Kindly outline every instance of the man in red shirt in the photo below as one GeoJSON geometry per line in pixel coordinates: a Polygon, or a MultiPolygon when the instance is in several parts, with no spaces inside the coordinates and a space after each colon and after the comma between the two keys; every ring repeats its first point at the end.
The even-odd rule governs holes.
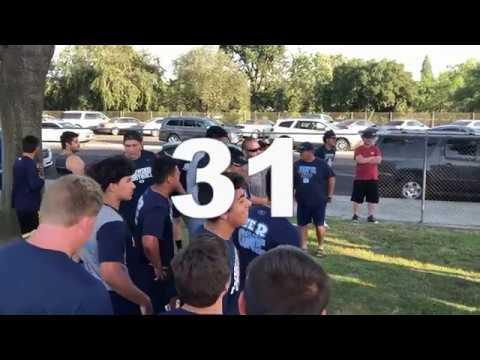
{"type": "Polygon", "coordinates": [[[365,198],[368,204],[368,222],[373,223],[378,223],[374,216],[375,204],[378,204],[379,200],[378,179],[378,165],[382,160],[380,149],[374,144],[375,132],[367,129],[362,134],[363,145],[359,146],[354,153],[354,159],[356,162],[356,168],[352,194],[351,199],[353,207],[353,216],[352,221],[359,222],[358,211],[359,205],[363,203],[365,198]]]}

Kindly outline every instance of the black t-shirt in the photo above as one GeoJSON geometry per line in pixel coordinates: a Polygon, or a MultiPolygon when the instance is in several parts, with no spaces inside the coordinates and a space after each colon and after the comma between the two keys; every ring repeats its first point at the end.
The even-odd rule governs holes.
{"type": "Polygon", "coordinates": [[[88,314],[109,315],[113,314],[112,306],[108,292],[102,283],[87,272],[82,265],[73,261],[63,252],[39,248],[21,239],[20,239],[0,248],[0,314],[35,315],[84,315],[88,314]]]}
{"type": "Polygon", "coordinates": [[[252,260],[266,252],[280,245],[290,245],[300,247],[300,235],[298,229],[285,218],[271,216],[271,209],[262,205],[258,205],[250,207],[248,220],[246,224],[236,230],[232,236],[232,239],[238,251],[240,262],[240,289],[243,291],[247,267],[252,260]]]}
{"type": "Polygon", "coordinates": [[[335,147],[334,146],[331,150],[326,149],[325,145],[320,145],[315,151],[315,156],[320,159],[325,160],[330,167],[333,167],[336,151],[335,147]]]}
{"type": "Polygon", "coordinates": [[[202,228],[197,235],[198,236],[204,234],[212,235],[220,240],[225,243],[230,271],[230,285],[227,292],[224,296],[223,301],[223,314],[228,315],[235,315],[239,314],[238,305],[238,299],[240,291],[240,262],[237,250],[232,240],[231,239],[227,240],[221,238],[215,234],[204,228],[202,228]]]}
{"type": "Polygon", "coordinates": [[[328,179],[335,176],[335,175],[331,167],[323,160],[316,158],[311,162],[307,162],[301,159],[294,163],[294,180],[295,198],[299,205],[304,206],[310,206],[314,207],[320,205],[326,201],[326,197],[328,186],[328,179]]]}
{"type": "Polygon", "coordinates": [[[153,184],[152,170],[155,158],[155,154],[153,152],[142,150],[141,155],[138,159],[133,161],[135,168],[135,172],[132,179],[136,187],[131,200],[121,202],[119,212],[127,223],[133,232],[135,213],[138,201],[138,200],[143,194],[147,188],[153,184]]]}

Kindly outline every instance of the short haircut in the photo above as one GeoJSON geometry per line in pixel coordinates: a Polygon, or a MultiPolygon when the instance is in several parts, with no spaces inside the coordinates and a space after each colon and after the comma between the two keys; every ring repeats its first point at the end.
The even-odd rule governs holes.
{"type": "Polygon", "coordinates": [[[154,184],[160,184],[164,183],[169,176],[174,174],[175,167],[180,163],[167,155],[163,155],[159,154],[155,159],[152,170],[153,180],[154,184]]]}
{"type": "Polygon", "coordinates": [[[24,153],[28,153],[30,154],[34,152],[38,147],[40,144],[40,142],[38,138],[34,136],[30,135],[26,136],[22,139],[22,150],[24,153]]]}
{"type": "Polygon", "coordinates": [[[225,137],[226,137],[228,138],[228,134],[226,130],[223,128],[219,126],[211,126],[207,129],[206,134],[206,136],[207,138],[218,139],[225,137]]]}
{"type": "Polygon", "coordinates": [[[83,216],[93,217],[97,215],[103,203],[103,194],[101,189],[97,182],[87,176],[67,175],[56,180],[47,187],[41,203],[40,214],[40,222],[56,225],[71,226],[75,225],[83,216]]]}
{"type": "Polygon", "coordinates": [[[79,134],[71,131],[64,131],[60,137],[60,141],[61,143],[62,149],[66,149],[66,144],[70,144],[75,138],[78,138],[79,134]]]}
{"type": "Polygon", "coordinates": [[[137,141],[141,143],[143,142],[143,136],[139,131],[133,130],[127,130],[124,135],[123,139],[123,143],[124,143],[129,140],[133,140],[137,141]]]}
{"type": "Polygon", "coordinates": [[[329,130],[325,132],[323,136],[323,141],[324,143],[330,138],[336,137],[336,135],[334,131],[333,130],[329,130]]]}
{"type": "MultiPolygon", "coordinates": [[[[247,183],[244,177],[237,173],[231,172],[224,172],[222,175],[226,176],[233,183],[234,189],[234,190],[241,189],[241,188],[246,189],[247,187],[247,183]]],[[[215,221],[221,218],[220,217],[220,216],[208,219],[210,221],[215,221]]]]}
{"type": "Polygon", "coordinates": [[[252,261],[248,267],[244,293],[247,314],[251,315],[270,314],[303,314],[320,315],[328,304],[330,295],[330,286],[328,277],[320,265],[309,255],[297,248],[287,245],[282,245],[263,254],[252,261]]]}
{"type": "Polygon", "coordinates": [[[180,300],[189,305],[202,308],[210,306],[214,304],[225,289],[230,278],[230,273],[226,246],[224,241],[215,236],[206,234],[198,237],[174,257],[171,263],[175,284],[180,300]]]}
{"type": "Polygon", "coordinates": [[[93,178],[101,187],[104,192],[107,190],[108,186],[112,183],[117,183],[124,177],[133,175],[135,171],[134,163],[121,155],[117,155],[103,160],[89,167],[87,171],[87,175],[93,178]]]}

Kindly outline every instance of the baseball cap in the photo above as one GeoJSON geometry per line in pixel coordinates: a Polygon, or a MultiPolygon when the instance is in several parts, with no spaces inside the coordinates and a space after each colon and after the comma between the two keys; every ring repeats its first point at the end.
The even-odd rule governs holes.
{"type": "Polygon", "coordinates": [[[376,131],[372,129],[365,129],[361,134],[362,137],[365,138],[375,138],[376,136],[376,131]]]}
{"type": "Polygon", "coordinates": [[[312,151],[314,150],[314,146],[309,142],[304,142],[300,145],[299,150],[301,152],[308,151],[312,151]]]}

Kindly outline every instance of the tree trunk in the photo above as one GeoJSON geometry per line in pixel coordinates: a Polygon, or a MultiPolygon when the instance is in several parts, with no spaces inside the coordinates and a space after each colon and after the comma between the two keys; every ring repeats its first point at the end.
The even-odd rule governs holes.
{"type": "MultiPolygon", "coordinates": [[[[11,196],[13,177],[13,164],[16,158],[21,152],[21,142],[23,137],[27,135],[33,135],[41,139],[41,114],[43,109],[44,95],[44,90],[48,68],[54,52],[54,45],[0,45],[0,124],[2,128],[3,143],[3,187],[0,202],[0,241],[8,240],[19,234],[17,222],[11,207],[11,196]]],[[[40,152],[38,160],[42,167],[43,157],[40,152]]]]}

